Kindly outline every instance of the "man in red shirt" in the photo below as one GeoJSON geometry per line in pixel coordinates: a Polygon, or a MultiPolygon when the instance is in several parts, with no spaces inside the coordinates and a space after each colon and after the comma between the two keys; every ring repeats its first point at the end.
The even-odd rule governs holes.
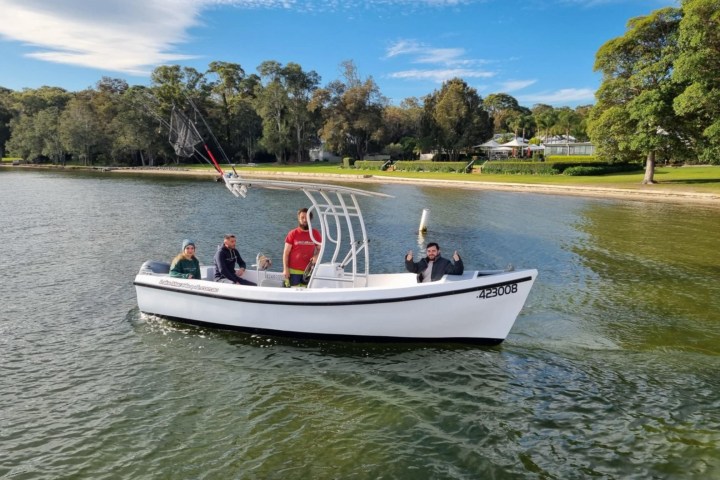
{"type": "MultiPolygon", "coordinates": [[[[311,262],[315,263],[320,249],[321,235],[318,230],[312,228],[312,238],[309,230],[308,219],[308,208],[303,208],[298,211],[298,227],[290,231],[286,236],[283,257],[283,274],[287,284],[291,286],[304,285],[303,275],[307,267],[311,262]]],[[[312,213],[309,218],[312,220],[312,213]]]]}

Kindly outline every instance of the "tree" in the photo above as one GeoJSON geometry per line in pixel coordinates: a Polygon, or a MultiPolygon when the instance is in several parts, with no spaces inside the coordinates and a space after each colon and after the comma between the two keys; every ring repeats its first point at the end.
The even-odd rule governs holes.
{"type": "Polygon", "coordinates": [[[288,110],[289,99],[286,90],[281,81],[281,71],[282,67],[277,61],[267,61],[258,66],[258,71],[266,83],[257,87],[255,92],[256,100],[256,109],[263,122],[263,135],[261,143],[268,151],[274,154],[280,163],[285,163],[287,151],[290,146],[290,128],[288,110]]]}
{"type": "Polygon", "coordinates": [[[224,145],[228,155],[232,157],[238,148],[237,136],[233,133],[233,125],[235,122],[235,113],[232,108],[237,103],[235,98],[241,94],[242,82],[246,74],[240,65],[241,64],[215,61],[210,63],[206,75],[215,75],[216,79],[208,84],[210,89],[214,105],[218,107],[220,113],[217,115],[221,133],[220,142],[224,145]]]}
{"type": "Polygon", "coordinates": [[[535,104],[531,111],[533,120],[537,128],[538,135],[543,136],[546,142],[551,135],[551,130],[555,125],[557,121],[557,112],[552,106],[544,104],[535,104]]]}
{"type": "Polygon", "coordinates": [[[309,110],[309,106],[313,93],[319,87],[320,77],[315,71],[305,72],[297,63],[288,63],[281,71],[281,77],[288,94],[288,109],[289,121],[294,134],[296,157],[299,162],[307,159],[310,138],[315,136],[314,130],[319,124],[319,116],[309,110]]]}
{"type": "Polygon", "coordinates": [[[515,112],[519,113],[520,107],[518,101],[510,95],[505,93],[488,94],[483,103],[486,109],[492,118],[494,133],[501,133],[512,129],[508,123],[510,118],[514,116],[515,112]]]}
{"type": "Polygon", "coordinates": [[[396,157],[412,158],[417,142],[423,109],[418,99],[413,97],[403,99],[399,106],[391,105],[386,106],[383,112],[383,137],[382,142],[385,146],[382,152],[396,157]]]}
{"type": "Polygon", "coordinates": [[[10,127],[10,122],[13,117],[13,111],[11,107],[11,98],[12,90],[0,87],[0,158],[5,157],[5,146],[10,137],[11,132],[10,127]]]}
{"type": "Polygon", "coordinates": [[[343,154],[351,155],[361,160],[373,146],[379,144],[383,135],[382,126],[383,112],[388,102],[380,93],[379,89],[372,77],[361,80],[353,61],[342,62],[344,81],[335,80],[326,87],[315,91],[309,107],[312,111],[322,110],[323,114],[323,124],[319,131],[320,136],[330,150],[343,154]]]}
{"type": "Polygon", "coordinates": [[[492,127],[489,115],[483,107],[483,101],[475,89],[468,86],[466,82],[459,78],[455,78],[444,83],[441,89],[426,97],[423,119],[423,135],[428,143],[432,143],[438,151],[447,153],[451,160],[457,160],[461,152],[466,150],[475,144],[492,136],[492,127]]]}
{"type": "Polygon", "coordinates": [[[698,153],[700,159],[713,163],[720,163],[720,3],[716,0],[684,0],[683,5],[683,16],[679,28],[679,56],[674,66],[673,79],[686,85],[683,91],[674,101],[675,112],[682,116],[694,127],[699,144],[698,153]]]}
{"type": "Polygon", "coordinates": [[[88,98],[92,92],[85,91],[78,94],[69,101],[58,126],[64,149],[78,155],[84,165],[92,165],[97,152],[96,148],[102,141],[103,133],[101,129],[101,123],[88,98]]]}
{"type": "Polygon", "coordinates": [[[684,127],[672,109],[673,100],[681,90],[681,86],[671,80],[673,65],[678,53],[677,42],[681,10],[674,8],[663,8],[647,16],[637,17],[629,20],[626,35],[607,41],[596,54],[595,70],[603,73],[602,83],[596,94],[597,103],[590,117],[589,132],[601,156],[612,159],[646,156],[646,168],[643,183],[654,183],[654,171],[657,154],[681,154],[686,149],[684,127]]]}

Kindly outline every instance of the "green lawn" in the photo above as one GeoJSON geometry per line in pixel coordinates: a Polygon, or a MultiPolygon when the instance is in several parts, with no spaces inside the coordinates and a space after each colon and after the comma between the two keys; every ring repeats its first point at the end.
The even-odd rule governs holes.
{"type": "MultiPolygon", "coordinates": [[[[436,173],[391,171],[387,172],[375,170],[344,169],[337,163],[316,162],[297,165],[259,164],[254,167],[236,165],[236,169],[241,175],[243,171],[252,172],[288,172],[342,175],[364,175],[411,178],[511,183],[578,186],[590,186],[632,189],[657,189],[720,194],[720,166],[656,167],[655,179],[658,185],[642,185],[643,172],[625,173],[597,176],[534,175],[436,173]]],[[[198,170],[214,170],[211,166],[203,163],[193,165],[178,165],[179,168],[198,170]]],[[[12,162],[13,158],[2,158],[3,163],[12,162]]],[[[223,165],[223,170],[228,170],[227,166],[223,165]]]]}
{"type": "Polygon", "coordinates": [[[363,175],[431,179],[510,183],[580,186],[593,186],[615,188],[659,188],[673,190],[713,193],[720,193],[720,166],[656,167],[655,180],[659,183],[654,186],[641,184],[644,172],[614,174],[598,176],[528,175],[474,174],[410,172],[387,172],[372,170],[343,169],[339,164],[319,163],[310,164],[292,165],[260,164],[255,167],[236,166],[237,172],[250,171],[254,172],[267,171],[276,172],[281,171],[303,173],[323,173],[330,174],[363,175]]]}

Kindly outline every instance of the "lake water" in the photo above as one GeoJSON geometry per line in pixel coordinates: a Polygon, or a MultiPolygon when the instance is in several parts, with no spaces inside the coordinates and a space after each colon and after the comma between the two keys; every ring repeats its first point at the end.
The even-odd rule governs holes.
{"type": "MultiPolygon", "coordinates": [[[[304,194],[253,190],[246,199],[236,199],[220,184],[189,179],[0,170],[0,235],[2,280],[0,314],[0,477],[16,479],[94,478],[247,479],[332,478],[354,479],[603,478],[720,478],[720,209],[700,206],[396,185],[371,185],[362,187],[395,195],[392,199],[363,199],[376,273],[400,271],[408,248],[419,254],[424,241],[438,241],[447,257],[457,248],[469,268],[537,267],[540,275],[508,339],[498,347],[450,345],[341,343],[273,338],[187,326],[139,314],[132,282],[143,260],[171,260],[186,237],[196,239],[200,261],[209,262],[224,232],[237,233],[239,251],[249,261],[261,250],[279,263],[284,235],[295,223],[295,211],[306,204],[304,194]],[[426,240],[416,234],[423,207],[432,209],[426,240]]],[[[442,300],[435,311],[417,315],[442,315],[442,300]]]]}

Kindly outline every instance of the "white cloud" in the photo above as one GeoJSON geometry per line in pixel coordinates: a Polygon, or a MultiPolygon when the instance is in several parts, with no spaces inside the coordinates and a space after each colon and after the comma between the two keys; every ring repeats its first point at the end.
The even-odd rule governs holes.
{"type": "Polygon", "coordinates": [[[507,93],[523,89],[531,85],[536,84],[537,80],[532,79],[530,80],[510,80],[503,83],[499,86],[499,91],[507,93]]]}
{"type": "Polygon", "coordinates": [[[427,69],[413,69],[395,72],[387,75],[391,78],[415,80],[431,80],[438,83],[457,77],[464,78],[488,78],[494,76],[496,72],[470,68],[471,66],[486,63],[481,60],[465,58],[466,51],[462,48],[440,48],[432,47],[412,39],[404,39],[396,42],[386,49],[385,59],[396,59],[402,56],[408,56],[410,64],[420,64],[437,65],[445,68],[427,69]]]}
{"type": "Polygon", "coordinates": [[[555,92],[543,92],[535,94],[530,94],[518,96],[518,100],[523,102],[530,103],[562,104],[566,103],[589,102],[594,101],[595,90],[587,88],[576,89],[572,88],[562,89],[555,92]]]}
{"type": "Polygon", "coordinates": [[[49,2],[41,0],[0,0],[0,9],[3,19],[0,23],[0,37],[21,42],[31,47],[30,57],[51,62],[137,74],[145,74],[153,66],[191,57],[173,52],[173,48],[187,40],[186,30],[198,23],[197,18],[203,3],[189,0],[66,0],[62,2],[49,2]]]}
{"type": "Polygon", "coordinates": [[[421,70],[415,69],[396,72],[389,74],[388,76],[396,79],[419,80],[430,80],[439,83],[455,78],[488,78],[496,75],[492,72],[488,72],[466,69],[447,69],[421,70]]]}

